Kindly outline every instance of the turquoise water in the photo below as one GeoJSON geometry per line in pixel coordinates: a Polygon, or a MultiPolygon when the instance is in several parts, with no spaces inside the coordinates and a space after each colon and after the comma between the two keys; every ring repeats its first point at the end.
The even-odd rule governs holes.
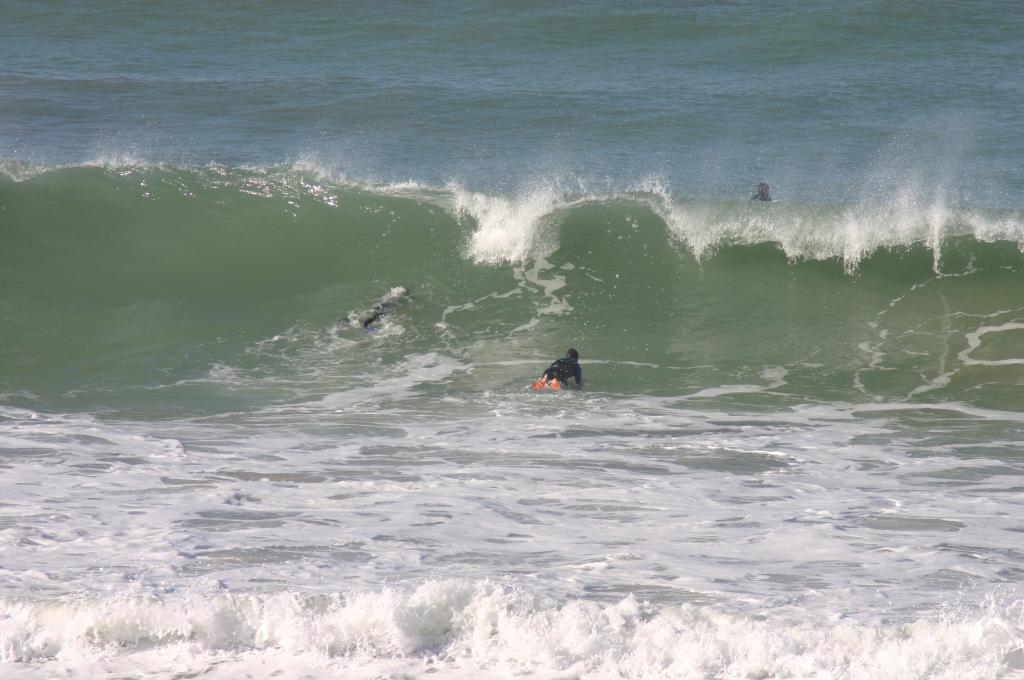
{"type": "Polygon", "coordinates": [[[1024,672],[1021,434],[1024,430],[1024,204],[1021,199],[1024,13],[1013,3],[702,3],[548,7],[538,3],[301,3],[73,3],[59,7],[20,2],[4,5],[0,34],[0,669],[3,677],[702,678],[1017,678],[1024,672]],[[537,393],[527,386],[571,345],[582,354],[584,389],[537,393]],[[750,201],[759,181],[770,182],[775,202],[750,201]],[[387,312],[365,329],[359,321],[381,304],[387,312]]]}

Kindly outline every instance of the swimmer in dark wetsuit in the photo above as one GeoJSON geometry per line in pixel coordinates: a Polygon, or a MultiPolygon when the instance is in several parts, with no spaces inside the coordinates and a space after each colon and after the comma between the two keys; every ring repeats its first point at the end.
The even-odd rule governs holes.
{"type": "Polygon", "coordinates": [[[363,313],[353,311],[349,313],[348,319],[351,324],[361,326],[365,329],[369,330],[371,325],[378,321],[387,314],[401,302],[408,298],[409,292],[407,288],[399,286],[394,288],[387,294],[383,296],[373,308],[363,313]]]}
{"type": "Polygon", "coordinates": [[[574,377],[577,389],[582,386],[582,369],[578,362],[579,355],[576,349],[569,348],[565,357],[555,360],[533,386],[542,387],[546,385],[557,388],[566,383],[569,379],[574,377]]]}
{"type": "Polygon", "coordinates": [[[363,328],[367,328],[372,324],[382,318],[387,311],[389,311],[391,305],[388,303],[378,303],[366,316],[358,320],[363,328]]]}
{"type": "Polygon", "coordinates": [[[773,200],[770,195],[770,186],[765,182],[761,182],[758,186],[757,193],[751,197],[751,200],[758,200],[767,202],[771,202],[773,200]]]}

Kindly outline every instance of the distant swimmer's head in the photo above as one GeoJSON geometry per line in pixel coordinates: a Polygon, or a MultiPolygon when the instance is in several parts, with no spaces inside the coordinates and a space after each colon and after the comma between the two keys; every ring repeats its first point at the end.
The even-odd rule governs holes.
{"type": "Polygon", "coordinates": [[[757,193],[751,198],[756,199],[763,201],[771,201],[770,190],[769,184],[765,182],[758,183],[757,193]]]}
{"type": "Polygon", "coordinates": [[[567,352],[567,357],[572,359],[578,362],[579,354],[577,350],[571,347],[567,352]]]}

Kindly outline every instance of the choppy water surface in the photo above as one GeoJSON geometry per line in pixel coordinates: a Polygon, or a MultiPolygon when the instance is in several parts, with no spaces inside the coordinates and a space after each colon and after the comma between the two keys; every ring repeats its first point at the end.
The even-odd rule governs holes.
{"type": "Polygon", "coordinates": [[[746,5],[564,11],[522,6],[398,5],[386,11],[318,6],[71,7],[61,11],[16,3],[0,35],[0,676],[25,678],[78,677],[1004,678],[1024,676],[1022,505],[1024,214],[1016,194],[1019,181],[1020,13],[1002,3],[935,8],[848,3],[828,9],[746,5]],[[527,385],[570,345],[581,350],[585,389],[535,392],[527,385]],[[775,203],[747,200],[760,179],[772,181],[775,203]]]}

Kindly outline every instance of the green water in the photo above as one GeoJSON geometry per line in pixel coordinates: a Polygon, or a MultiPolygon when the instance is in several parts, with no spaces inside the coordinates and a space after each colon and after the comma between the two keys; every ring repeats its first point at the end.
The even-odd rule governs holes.
{"type": "MultiPolygon", "coordinates": [[[[759,382],[763,371],[785,370],[786,392],[760,400],[961,400],[990,407],[1021,408],[1016,388],[1022,376],[1016,322],[1020,320],[1021,257],[1014,242],[982,242],[952,215],[937,242],[899,242],[881,225],[864,220],[844,238],[884,243],[853,262],[836,225],[843,207],[677,205],[672,209],[717,215],[716,242],[696,249],[694,231],[680,231],[664,218],[664,202],[647,193],[601,197],[561,195],[549,212],[514,211],[505,231],[523,230],[532,246],[523,255],[479,261],[473,241],[491,218],[485,205],[475,216],[451,191],[329,184],[298,172],[136,170],[118,171],[84,168],[50,172],[26,181],[0,183],[5,229],[0,265],[5,342],[1,352],[3,389],[16,404],[124,408],[142,399],[162,408],[191,410],[187,392],[162,403],[159,389],[230,367],[265,378],[260,388],[217,394],[220,388],[201,382],[194,398],[226,408],[288,398],[297,389],[329,392],[356,374],[362,379],[412,353],[445,352],[481,367],[464,381],[467,390],[522,384],[537,370],[515,365],[484,367],[488,363],[546,358],[571,343],[582,350],[591,388],[616,393],[683,395],[708,387],[759,382]],[[409,287],[412,296],[385,319],[388,329],[364,331],[347,322],[349,312],[369,309],[391,286],[409,287]],[[994,325],[969,352],[968,334],[994,325]],[[755,237],[775,231],[778,242],[758,242],[755,237]],[[804,227],[816,219],[825,223],[818,233],[804,227]]],[[[934,240],[934,229],[922,223],[924,241],[934,240]]]]}

